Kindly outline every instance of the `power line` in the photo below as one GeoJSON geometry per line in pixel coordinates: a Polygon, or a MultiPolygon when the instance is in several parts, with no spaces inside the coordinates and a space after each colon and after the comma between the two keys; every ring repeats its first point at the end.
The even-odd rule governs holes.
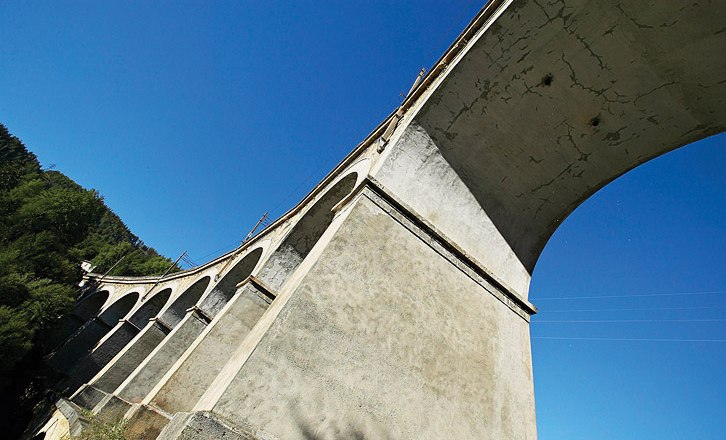
{"type": "Polygon", "coordinates": [[[717,318],[711,319],[706,318],[704,319],[637,319],[627,320],[629,319],[621,320],[532,320],[533,323],[634,323],[657,322],[726,322],[726,319],[717,318]]]}
{"type": "Polygon", "coordinates": [[[242,239],[240,239],[225,245],[225,246],[211,252],[201,257],[200,256],[200,260],[205,261],[206,258],[213,255],[219,254],[220,252],[233,249],[239,246],[239,244],[242,239]]]}
{"type": "Polygon", "coordinates": [[[615,338],[593,337],[562,337],[540,336],[535,336],[531,339],[558,340],[570,340],[593,341],[623,341],[646,342],[707,342],[722,343],[726,342],[726,339],[679,339],[657,338],[615,338]]]}
{"type": "Polygon", "coordinates": [[[664,293],[642,294],[618,295],[605,295],[593,296],[571,297],[536,298],[532,298],[531,301],[561,300],[597,299],[614,298],[652,297],[667,296],[707,295],[721,295],[726,294],[726,291],[700,291],[696,292],[684,292],[664,293]]]}

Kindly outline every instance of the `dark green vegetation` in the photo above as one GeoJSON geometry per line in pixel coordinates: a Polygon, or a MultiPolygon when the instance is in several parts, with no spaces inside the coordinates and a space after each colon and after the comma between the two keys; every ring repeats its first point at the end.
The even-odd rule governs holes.
{"type": "Polygon", "coordinates": [[[69,312],[79,292],[78,284],[82,276],[80,261],[89,260],[97,267],[93,272],[104,273],[124,255],[123,261],[111,270],[110,275],[144,275],[161,274],[169,268],[171,261],[157,254],[155,250],[144,245],[106,205],[96,191],[84,189],[60,172],[42,169],[35,156],[0,123],[0,354],[0,403],[12,412],[23,409],[22,399],[32,401],[43,388],[41,379],[49,374],[41,359],[51,350],[52,333],[61,316],[69,312]]]}

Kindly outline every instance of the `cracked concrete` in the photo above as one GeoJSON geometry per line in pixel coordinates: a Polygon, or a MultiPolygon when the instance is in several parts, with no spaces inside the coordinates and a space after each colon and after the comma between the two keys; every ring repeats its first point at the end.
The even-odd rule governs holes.
{"type": "Polygon", "coordinates": [[[527,302],[530,275],[546,241],[572,210],[608,182],[651,158],[726,129],[725,2],[614,2],[602,0],[493,0],[398,111],[378,129],[297,206],[244,247],[191,271],[156,279],[107,278],[67,324],[74,333],[51,361],[72,372],[75,359],[122,349],[88,386],[79,390],[77,401],[100,411],[126,412],[135,436],[155,436],[167,425],[162,438],[410,438],[457,438],[536,439],[528,317],[537,310],[527,302]],[[151,322],[128,345],[121,347],[156,312],[151,322]],[[156,301],[139,301],[155,287],[156,301]],[[384,149],[378,141],[388,126],[384,149]]]}

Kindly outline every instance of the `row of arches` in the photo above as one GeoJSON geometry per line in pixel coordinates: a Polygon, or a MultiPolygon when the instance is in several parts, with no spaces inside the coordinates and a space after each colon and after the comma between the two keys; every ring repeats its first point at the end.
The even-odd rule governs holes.
{"type": "Polygon", "coordinates": [[[100,290],[91,294],[78,303],[73,312],[75,320],[83,323],[64,345],[52,355],[50,364],[73,379],[70,391],[102,374],[105,391],[112,392],[158,345],[195,309],[209,319],[214,318],[236,294],[240,283],[254,274],[275,291],[279,290],[310,252],[334,219],[333,208],[353,191],[360,175],[356,172],[351,172],[334,182],[298,219],[276,248],[261,243],[237,257],[237,261],[215,283],[213,270],[204,272],[177,296],[173,296],[173,287],[162,287],[144,302],[139,292],[129,292],[107,306],[111,293],[107,290],[100,290]],[[127,362],[119,362],[127,353],[134,353],[127,362]],[[265,251],[270,251],[269,256],[264,259],[265,251]],[[115,369],[114,374],[105,374],[115,369]]]}

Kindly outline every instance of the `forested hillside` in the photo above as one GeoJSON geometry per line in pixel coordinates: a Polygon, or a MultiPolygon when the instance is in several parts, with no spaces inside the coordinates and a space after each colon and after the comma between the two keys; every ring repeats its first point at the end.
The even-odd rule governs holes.
{"type": "Polygon", "coordinates": [[[96,267],[95,272],[105,272],[124,255],[124,260],[111,271],[110,275],[141,275],[162,274],[173,263],[142,243],[104,203],[102,197],[94,190],[86,190],[58,171],[43,170],[34,154],[28,151],[20,140],[10,134],[5,126],[0,123],[0,354],[0,393],[4,394],[4,400],[23,392],[37,375],[43,375],[42,357],[53,347],[45,347],[44,342],[61,315],[68,312],[79,292],[77,286],[82,276],[80,261],[89,259],[96,267]]]}

